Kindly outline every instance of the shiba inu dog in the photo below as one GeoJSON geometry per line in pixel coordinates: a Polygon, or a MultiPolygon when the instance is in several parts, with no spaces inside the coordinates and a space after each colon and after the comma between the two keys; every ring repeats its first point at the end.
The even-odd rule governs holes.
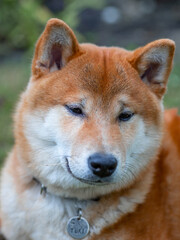
{"type": "Polygon", "coordinates": [[[163,111],[162,99],[165,92],[168,79],[171,70],[175,46],[174,41],[167,39],[158,40],[132,51],[114,47],[101,47],[91,44],[79,44],[73,32],[63,21],[51,18],[37,43],[32,64],[32,74],[27,88],[21,97],[15,116],[15,144],[6,162],[1,175],[0,205],[1,232],[9,240],[68,240],[72,239],[101,240],[157,240],[180,239],[180,119],[177,115],[176,110],[163,111]]]}

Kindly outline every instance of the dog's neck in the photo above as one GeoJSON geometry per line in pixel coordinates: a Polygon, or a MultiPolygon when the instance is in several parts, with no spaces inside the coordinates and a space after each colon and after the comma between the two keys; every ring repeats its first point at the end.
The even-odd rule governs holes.
{"type": "MultiPolygon", "coordinates": [[[[36,179],[34,176],[32,180],[38,184],[40,188],[40,194],[44,196],[45,197],[47,193],[47,187],[38,180],[37,177],[36,179]]],[[[100,200],[100,197],[96,197],[98,198],[87,199],[86,201],[96,201],[96,202],[100,200]]],[[[76,198],[67,198],[67,197],[64,199],[71,199],[78,202],[79,200],[76,198]]]]}
{"type": "MultiPolygon", "coordinates": [[[[145,201],[146,196],[150,189],[152,183],[154,171],[154,167],[152,166],[148,171],[144,173],[142,178],[138,181],[131,187],[129,189],[118,192],[119,191],[103,196],[98,199],[80,200],[73,198],[68,198],[58,197],[62,202],[64,207],[69,208],[69,213],[67,216],[67,218],[73,217],[73,213],[76,215],[78,207],[82,208],[83,216],[89,221],[91,235],[98,234],[106,227],[113,224],[127,214],[135,211],[137,206],[145,201]]],[[[41,188],[41,187],[41,183],[39,181],[35,180],[39,187],[39,193],[41,188]]],[[[47,195],[53,197],[53,194],[49,193],[47,188],[47,195]]],[[[42,186],[42,189],[44,189],[44,186],[42,186]]]]}

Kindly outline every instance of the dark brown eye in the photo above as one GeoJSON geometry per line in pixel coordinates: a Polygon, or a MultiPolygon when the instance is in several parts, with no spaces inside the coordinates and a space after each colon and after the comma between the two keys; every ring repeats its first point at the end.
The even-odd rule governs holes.
{"type": "Polygon", "coordinates": [[[84,114],[81,108],[76,106],[71,105],[67,105],[65,106],[68,111],[72,114],[78,116],[76,115],[83,116],[84,116],[84,114]]]}
{"type": "Polygon", "coordinates": [[[118,118],[120,122],[121,121],[127,121],[131,119],[134,114],[135,113],[133,113],[129,111],[125,112],[124,112],[120,114],[118,118]]]}

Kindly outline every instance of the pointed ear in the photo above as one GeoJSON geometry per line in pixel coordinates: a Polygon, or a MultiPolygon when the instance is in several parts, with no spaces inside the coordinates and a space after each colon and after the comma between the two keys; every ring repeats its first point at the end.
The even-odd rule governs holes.
{"type": "Polygon", "coordinates": [[[54,18],[48,21],[44,31],[37,42],[34,57],[32,64],[32,75],[36,78],[40,77],[45,74],[62,69],[67,63],[69,61],[77,54],[79,53],[79,45],[77,40],[72,30],[62,21],[54,18]]]}
{"type": "Polygon", "coordinates": [[[175,44],[172,40],[166,39],[161,39],[148,44],[144,47],[139,48],[131,53],[131,54],[128,59],[128,60],[132,66],[136,69],[140,77],[150,88],[160,99],[164,94],[166,90],[166,86],[170,72],[171,72],[174,53],[175,48],[175,44]]]}

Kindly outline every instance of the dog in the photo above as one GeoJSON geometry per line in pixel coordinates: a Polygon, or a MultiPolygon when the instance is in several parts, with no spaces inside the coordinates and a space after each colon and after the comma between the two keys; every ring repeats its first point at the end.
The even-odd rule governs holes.
{"type": "Polygon", "coordinates": [[[69,240],[73,239],[100,240],[161,240],[180,239],[180,119],[175,108],[164,112],[163,105],[163,100],[169,75],[171,71],[175,47],[175,43],[168,39],[161,39],[150,43],[133,51],[129,51],[118,47],[101,47],[91,44],[79,44],[72,30],[62,21],[58,19],[50,19],[36,45],[32,66],[32,74],[26,90],[21,96],[15,115],[15,144],[2,170],[0,195],[1,207],[0,211],[1,227],[1,232],[7,240],[69,240]]]}

